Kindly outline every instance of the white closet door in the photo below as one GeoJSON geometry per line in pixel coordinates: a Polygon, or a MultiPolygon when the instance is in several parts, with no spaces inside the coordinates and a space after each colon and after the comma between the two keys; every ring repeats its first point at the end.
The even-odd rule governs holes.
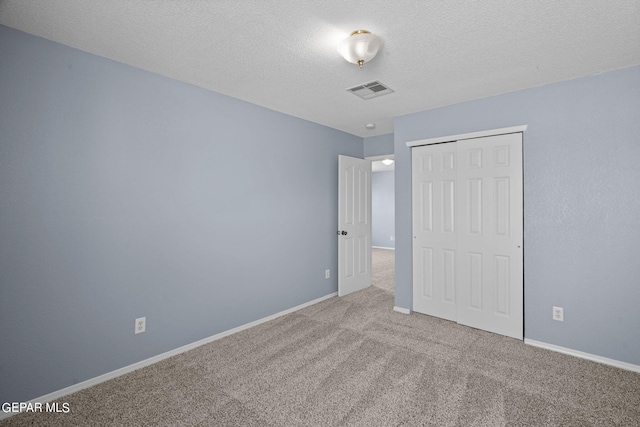
{"type": "Polygon", "coordinates": [[[456,182],[457,178],[456,165],[456,143],[447,143],[414,148],[412,156],[413,192],[413,296],[413,310],[450,320],[456,320],[456,292],[455,288],[456,274],[456,182]]]}
{"type": "Polygon", "coordinates": [[[523,335],[522,180],[522,133],[516,133],[413,148],[413,200],[414,260],[413,307],[415,311],[455,321],[473,327],[521,339],[523,335]]]}
{"type": "Polygon", "coordinates": [[[458,173],[458,246],[460,258],[457,286],[457,322],[466,325],[519,339],[523,339],[523,254],[522,249],[523,233],[522,162],[522,133],[517,133],[467,140],[458,142],[457,150],[459,162],[458,173]]]}

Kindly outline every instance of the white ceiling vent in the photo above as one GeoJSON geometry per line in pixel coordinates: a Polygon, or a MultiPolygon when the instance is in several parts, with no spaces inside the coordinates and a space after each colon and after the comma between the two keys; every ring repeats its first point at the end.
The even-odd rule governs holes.
{"type": "Polygon", "coordinates": [[[381,96],[395,92],[387,86],[378,81],[373,81],[368,83],[362,84],[348,89],[346,90],[360,97],[365,100],[381,96]]]}

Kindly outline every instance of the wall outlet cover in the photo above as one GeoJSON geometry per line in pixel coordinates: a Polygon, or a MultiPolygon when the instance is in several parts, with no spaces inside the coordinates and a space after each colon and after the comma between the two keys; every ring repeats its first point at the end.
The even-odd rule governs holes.
{"type": "Polygon", "coordinates": [[[137,334],[142,333],[146,331],[146,317],[143,317],[135,319],[135,326],[134,333],[137,334]]]}
{"type": "Polygon", "coordinates": [[[552,310],[552,315],[553,320],[559,321],[563,321],[563,308],[561,307],[556,307],[554,306],[552,310]]]}

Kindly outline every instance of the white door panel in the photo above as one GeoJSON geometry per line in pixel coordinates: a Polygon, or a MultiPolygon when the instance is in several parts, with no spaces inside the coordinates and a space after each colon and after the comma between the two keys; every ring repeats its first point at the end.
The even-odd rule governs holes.
{"type": "Polygon", "coordinates": [[[338,295],[342,296],[370,286],[371,269],[371,161],[339,155],[339,161],[338,242],[338,295]]]}
{"type": "Polygon", "coordinates": [[[458,282],[459,298],[457,317],[458,323],[516,338],[523,339],[523,315],[522,200],[522,135],[517,133],[457,142],[459,159],[458,178],[460,192],[458,200],[459,246],[463,258],[458,282]]]}
{"type": "Polygon", "coordinates": [[[414,263],[414,295],[413,310],[420,312],[455,321],[455,278],[456,248],[455,227],[456,161],[455,146],[441,144],[436,146],[430,146],[430,150],[414,149],[412,163],[414,192],[413,197],[414,214],[413,218],[414,240],[414,263]]]}

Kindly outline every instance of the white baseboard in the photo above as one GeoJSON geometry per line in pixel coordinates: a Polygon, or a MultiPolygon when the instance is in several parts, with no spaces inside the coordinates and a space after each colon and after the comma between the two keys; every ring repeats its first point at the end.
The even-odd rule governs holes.
{"type": "Polygon", "coordinates": [[[524,341],[526,344],[546,349],[565,354],[589,360],[631,371],[640,373],[640,365],[633,364],[604,357],[587,353],[572,349],[559,346],[525,338],[524,341]]]}
{"type": "Polygon", "coordinates": [[[396,306],[394,306],[393,309],[395,311],[404,314],[411,314],[411,310],[409,309],[404,308],[396,306]]]}
{"type": "MultiPolygon", "coordinates": [[[[337,296],[337,291],[327,295],[297,306],[237,327],[166,352],[141,361],[73,385],[29,401],[28,403],[46,403],[109,380],[150,365],[160,361],[236,333],[310,306],[330,298],[337,296]]],[[[0,420],[7,418],[18,413],[6,413],[0,410],[0,420]]]]}
{"type": "Polygon", "coordinates": [[[395,250],[395,248],[389,247],[376,246],[372,246],[372,248],[381,249],[391,250],[395,250]]]}

